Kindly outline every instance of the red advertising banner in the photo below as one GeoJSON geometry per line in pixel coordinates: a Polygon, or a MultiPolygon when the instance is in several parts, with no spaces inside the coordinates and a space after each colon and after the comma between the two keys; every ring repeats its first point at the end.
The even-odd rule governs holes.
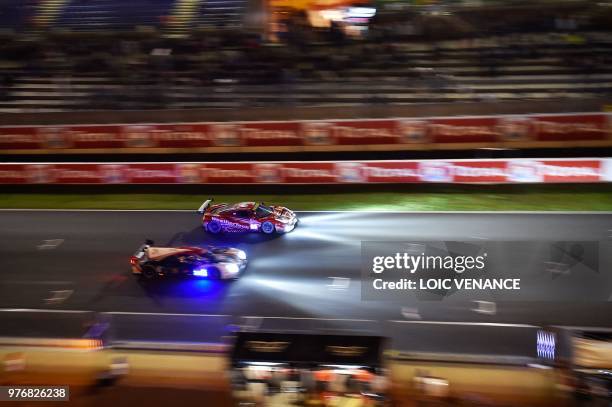
{"type": "Polygon", "coordinates": [[[490,160],[488,161],[459,161],[451,162],[452,170],[453,182],[460,183],[471,183],[475,182],[488,183],[503,183],[507,182],[507,161],[490,160]]]}
{"type": "MultiPolygon", "coordinates": [[[[112,125],[101,125],[97,126],[74,126],[66,128],[58,128],[56,133],[52,133],[51,142],[60,144],[55,148],[60,148],[61,144],[77,149],[98,148],[123,148],[128,146],[122,135],[121,127],[112,125]]],[[[46,135],[47,143],[49,143],[49,135],[46,135]]]]}
{"type": "Polygon", "coordinates": [[[438,143],[498,142],[504,139],[503,129],[499,125],[499,119],[496,117],[488,117],[486,118],[456,118],[434,119],[430,120],[428,124],[428,134],[431,142],[438,143]]]}
{"type": "Polygon", "coordinates": [[[541,160],[540,165],[543,182],[598,182],[601,178],[601,168],[602,170],[601,160],[583,160],[579,161],[555,160],[541,160]]]}
{"type": "Polygon", "coordinates": [[[207,163],[201,165],[200,171],[201,183],[226,184],[242,184],[259,183],[255,172],[251,163],[207,163]]]}
{"type": "Polygon", "coordinates": [[[122,126],[122,130],[124,138],[130,147],[190,148],[200,148],[214,146],[214,137],[209,126],[205,124],[187,124],[180,124],[140,125],[122,126]]]}
{"type": "Polygon", "coordinates": [[[21,149],[37,149],[46,148],[41,142],[37,132],[37,127],[0,127],[0,150],[21,149]]]}
{"type": "Polygon", "coordinates": [[[28,175],[29,173],[27,165],[23,164],[4,164],[0,166],[0,184],[24,184],[33,183],[28,175]]]}
{"type": "MultiPolygon", "coordinates": [[[[131,164],[126,168],[120,167],[112,171],[113,177],[116,170],[123,170],[123,172],[126,176],[127,182],[135,184],[164,184],[181,183],[180,179],[177,175],[177,165],[172,163],[164,164],[156,164],[147,163],[143,164],[131,164]]],[[[106,168],[107,164],[100,164],[101,167],[106,168]]]]}
{"type": "MultiPolygon", "coordinates": [[[[50,171],[46,171],[46,177],[49,179],[50,183],[63,184],[102,184],[106,183],[104,176],[105,169],[104,166],[97,164],[81,164],[77,165],[69,164],[54,164],[50,171]]],[[[44,167],[39,167],[41,171],[44,171],[44,167]]]]}
{"type": "Polygon", "coordinates": [[[610,138],[611,131],[609,123],[609,117],[605,114],[579,114],[575,115],[560,115],[542,116],[538,115],[529,117],[531,120],[534,138],[541,141],[560,141],[583,140],[604,140],[610,138]]]}
{"type": "Polygon", "coordinates": [[[381,183],[404,183],[421,182],[421,177],[419,171],[419,162],[413,161],[399,161],[395,162],[374,162],[352,163],[338,163],[335,165],[345,169],[340,173],[344,174],[342,181],[346,182],[358,182],[381,183]],[[359,173],[362,174],[362,178],[358,179],[354,178],[350,178],[347,168],[351,169],[351,164],[353,172],[357,172],[355,165],[360,167],[359,173]]]}
{"type": "Polygon", "coordinates": [[[287,146],[297,146],[303,144],[303,138],[300,131],[300,124],[297,122],[274,122],[270,123],[262,122],[252,122],[250,123],[242,123],[238,128],[240,145],[245,146],[274,146],[278,145],[287,146]]]}
{"type": "Polygon", "coordinates": [[[357,145],[390,144],[401,144],[401,137],[398,129],[397,120],[361,120],[357,121],[316,122],[321,126],[326,129],[328,144],[337,145],[357,145]]]}
{"type": "Polygon", "coordinates": [[[0,127],[0,150],[66,150],[85,151],[99,149],[114,151],[129,148],[172,148],[183,149],[221,147],[230,153],[232,147],[239,147],[246,151],[257,148],[274,147],[298,148],[320,146],[363,146],[372,145],[381,146],[394,145],[407,146],[437,144],[441,146],[447,144],[477,143],[493,146],[506,142],[557,142],[612,141],[612,130],[610,115],[605,113],[584,113],[584,114],[469,117],[376,119],[352,120],[323,120],[315,121],[152,124],[49,126],[14,126],[0,127]]]}
{"type": "MultiPolygon", "coordinates": [[[[282,176],[282,181],[285,183],[333,183],[337,182],[337,175],[335,169],[335,164],[330,162],[305,162],[303,163],[284,163],[280,165],[280,169],[282,176]]],[[[257,165],[261,168],[262,164],[257,165]]]]}
{"type": "Polygon", "coordinates": [[[592,183],[612,181],[612,159],[516,159],[512,160],[462,160],[444,161],[438,160],[404,161],[315,162],[264,162],[242,163],[70,163],[20,164],[15,163],[0,164],[0,184],[303,184],[392,183],[485,183],[493,184],[514,183],[592,183]]]}

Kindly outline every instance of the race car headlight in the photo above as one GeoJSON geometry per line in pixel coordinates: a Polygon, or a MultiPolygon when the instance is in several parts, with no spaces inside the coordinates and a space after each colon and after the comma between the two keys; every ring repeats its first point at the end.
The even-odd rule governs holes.
{"type": "Polygon", "coordinates": [[[237,274],[239,271],[239,266],[233,263],[229,263],[226,265],[226,269],[228,273],[233,274],[237,274]]]}
{"type": "Polygon", "coordinates": [[[252,230],[256,230],[258,229],[258,225],[254,223],[250,224],[250,229],[252,230]]]}
{"type": "Polygon", "coordinates": [[[240,250],[238,250],[237,253],[237,257],[242,260],[245,260],[247,257],[246,253],[244,251],[240,250]]]}

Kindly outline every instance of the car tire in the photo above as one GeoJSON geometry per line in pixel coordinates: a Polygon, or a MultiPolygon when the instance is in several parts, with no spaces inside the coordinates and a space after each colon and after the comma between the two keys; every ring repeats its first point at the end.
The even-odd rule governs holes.
{"type": "Polygon", "coordinates": [[[271,222],[269,221],[265,221],[267,222],[262,223],[260,228],[262,232],[262,233],[270,235],[271,234],[275,233],[276,231],[275,225],[271,222]]]}
{"type": "Polygon", "coordinates": [[[222,231],[222,227],[220,223],[217,221],[215,220],[211,220],[206,226],[206,230],[210,233],[214,234],[218,234],[222,231]]]}
{"type": "Polygon", "coordinates": [[[154,267],[149,265],[143,267],[141,277],[147,280],[151,280],[157,277],[157,273],[154,267]]]}
{"type": "Polygon", "coordinates": [[[215,280],[221,280],[221,274],[218,268],[214,267],[210,267],[209,269],[208,267],[208,275],[210,279],[215,280]]]}

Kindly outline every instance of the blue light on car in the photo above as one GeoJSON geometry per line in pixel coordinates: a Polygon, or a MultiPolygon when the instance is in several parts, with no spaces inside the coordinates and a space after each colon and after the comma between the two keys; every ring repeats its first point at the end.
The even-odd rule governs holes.
{"type": "Polygon", "coordinates": [[[198,269],[194,269],[193,272],[192,272],[194,276],[203,277],[208,277],[208,272],[206,268],[200,268],[198,269]]]}

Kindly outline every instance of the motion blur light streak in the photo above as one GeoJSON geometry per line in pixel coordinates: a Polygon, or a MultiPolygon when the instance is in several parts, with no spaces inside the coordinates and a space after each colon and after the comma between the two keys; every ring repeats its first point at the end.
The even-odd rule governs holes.
{"type": "MultiPolygon", "coordinates": [[[[277,300],[281,300],[292,307],[297,308],[309,315],[323,318],[327,317],[331,318],[341,316],[345,318],[352,316],[359,316],[358,311],[354,306],[360,302],[361,292],[360,282],[356,281],[345,289],[331,291],[327,288],[328,280],[316,278],[307,279],[302,278],[291,281],[274,278],[264,278],[259,276],[243,280],[242,282],[270,289],[266,295],[277,300]]],[[[369,310],[384,310],[386,306],[383,302],[368,302],[369,310]]]]}
{"type": "Polygon", "coordinates": [[[332,213],[325,212],[321,213],[308,213],[308,216],[300,216],[299,222],[300,226],[305,225],[312,225],[320,227],[321,226],[325,227],[327,225],[338,225],[339,221],[353,218],[357,215],[358,216],[360,212],[334,212],[332,213]]]}
{"type": "Polygon", "coordinates": [[[248,362],[249,365],[256,366],[276,366],[281,365],[284,363],[276,362],[258,362],[254,361],[252,362],[248,362]]]}
{"type": "MultiPolygon", "coordinates": [[[[300,223],[294,231],[283,238],[296,239],[303,238],[314,239],[349,245],[358,245],[364,240],[389,240],[400,239],[404,240],[413,239],[421,240],[428,238],[434,239],[440,236],[440,232],[427,227],[428,220],[417,215],[412,217],[410,227],[398,227],[397,218],[382,216],[372,212],[367,212],[361,212],[319,213],[300,216],[300,223]],[[418,230],[418,234],[412,235],[413,230],[418,230]],[[384,230],[384,235],[380,234],[384,230]]],[[[450,224],[447,232],[453,232],[461,229],[456,229],[450,224]]]]}
{"type": "Polygon", "coordinates": [[[298,239],[309,240],[322,241],[336,244],[349,245],[360,245],[360,242],[348,239],[348,238],[332,234],[333,233],[324,233],[318,232],[313,229],[309,229],[304,227],[298,227],[293,231],[285,236],[283,236],[289,240],[300,240],[298,239]]]}

